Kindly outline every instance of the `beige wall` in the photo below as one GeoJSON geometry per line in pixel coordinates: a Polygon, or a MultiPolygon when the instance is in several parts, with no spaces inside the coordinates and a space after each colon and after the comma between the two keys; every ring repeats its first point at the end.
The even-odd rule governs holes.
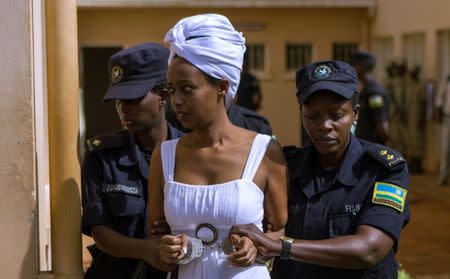
{"type": "MultiPolygon", "coordinates": [[[[405,58],[407,47],[405,43],[414,35],[418,37],[423,34],[424,38],[423,57],[424,62],[423,66],[423,77],[427,80],[431,80],[439,84],[442,74],[440,69],[443,57],[439,57],[438,35],[439,31],[446,30],[450,30],[450,1],[446,0],[435,0],[431,1],[415,0],[378,0],[375,14],[376,18],[373,24],[373,39],[384,38],[392,38],[393,42],[392,58],[405,58]]],[[[428,121],[426,130],[425,168],[429,171],[437,171],[439,154],[439,126],[433,121],[428,121]]]]}
{"type": "Polygon", "coordinates": [[[446,0],[435,0],[431,1],[415,0],[378,0],[376,12],[376,19],[373,26],[373,30],[374,38],[385,37],[393,37],[394,41],[394,56],[399,57],[403,56],[403,36],[420,33],[425,33],[425,66],[426,78],[435,79],[437,74],[437,32],[440,30],[446,30],[450,29],[450,1],[446,0]]]}
{"type": "Polygon", "coordinates": [[[345,8],[315,9],[311,8],[271,9],[258,8],[246,9],[198,9],[160,8],[118,9],[79,9],[78,15],[79,41],[80,46],[102,46],[119,45],[128,46],[145,41],[153,41],[162,42],[165,34],[180,18],[200,13],[215,12],[221,13],[229,17],[233,24],[243,32],[248,42],[265,43],[268,53],[267,59],[269,67],[262,81],[262,88],[264,99],[262,114],[268,117],[272,125],[274,132],[282,144],[299,144],[300,140],[299,121],[299,112],[295,97],[295,86],[292,74],[287,74],[284,70],[284,50],[286,42],[305,42],[313,44],[313,59],[331,59],[333,42],[351,41],[361,43],[363,48],[367,47],[368,36],[367,27],[367,9],[360,8],[350,9],[345,8]],[[244,26],[257,23],[266,27],[262,30],[246,30],[244,26]]]}
{"type": "Polygon", "coordinates": [[[0,16],[2,20],[0,27],[0,36],[2,40],[2,50],[0,54],[1,65],[0,70],[1,98],[0,107],[0,130],[2,134],[0,144],[0,152],[1,156],[0,167],[0,222],[1,230],[0,245],[1,249],[0,258],[1,278],[13,279],[18,278],[28,279],[36,277],[37,263],[36,219],[33,212],[36,208],[34,178],[33,113],[32,75],[30,21],[30,1],[24,0],[0,1],[0,16]]]}

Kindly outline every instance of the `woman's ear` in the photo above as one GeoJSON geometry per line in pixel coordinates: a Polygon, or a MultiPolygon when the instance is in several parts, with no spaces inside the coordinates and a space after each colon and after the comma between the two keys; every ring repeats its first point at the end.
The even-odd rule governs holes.
{"type": "Polygon", "coordinates": [[[219,89],[219,94],[225,96],[228,92],[229,88],[229,84],[227,80],[221,80],[219,84],[219,86],[218,91],[219,89]]]}

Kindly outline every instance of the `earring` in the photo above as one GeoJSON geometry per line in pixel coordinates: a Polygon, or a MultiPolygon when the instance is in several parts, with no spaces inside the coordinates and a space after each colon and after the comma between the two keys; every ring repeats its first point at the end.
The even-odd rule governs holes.
{"type": "Polygon", "coordinates": [[[351,133],[354,134],[355,134],[357,127],[357,122],[355,119],[352,123],[351,128],[351,133]]]}

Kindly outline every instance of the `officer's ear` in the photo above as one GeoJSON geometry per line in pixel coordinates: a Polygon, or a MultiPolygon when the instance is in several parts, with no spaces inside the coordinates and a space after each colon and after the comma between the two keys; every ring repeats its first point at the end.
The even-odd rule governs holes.
{"type": "Polygon", "coordinates": [[[358,121],[360,110],[360,106],[361,105],[357,104],[353,106],[353,121],[358,121]]]}
{"type": "Polygon", "coordinates": [[[166,88],[162,88],[164,89],[159,90],[158,94],[161,99],[160,101],[163,102],[167,102],[169,100],[170,94],[168,89],[166,88]]]}

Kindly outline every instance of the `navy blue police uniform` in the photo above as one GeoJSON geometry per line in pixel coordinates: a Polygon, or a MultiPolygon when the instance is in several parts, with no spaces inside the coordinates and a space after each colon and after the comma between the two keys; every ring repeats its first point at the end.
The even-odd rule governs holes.
{"type": "MultiPolygon", "coordinates": [[[[383,144],[382,140],[377,134],[377,130],[373,127],[376,127],[377,123],[385,122],[389,121],[389,108],[390,100],[389,95],[385,88],[379,83],[373,79],[368,77],[364,77],[364,88],[362,90],[359,98],[360,110],[358,121],[358,127],[356,131],[356,137],[373,142],[383,144]]],[[[375,56],[370,53],[363,51],[357,51],[351,54],[351,65],[358,65],[364,68],[364,74],[371,72],[375,66],[376,60],[375,56]]],[[[358,77],[362,79],[363,77],[358,77]]]]}
{"type": "MultiPolygon", "coordinates": [[[[394,241],[393,249],[375,267],[364,269],[352,269],[334,268],[303,262],[276,258],[271,277],[276,279],[331,278],[397,278],[398,265],[395,256],[402,228],[409,222],[410,217],[407,193],[410,181],[406,163],[402,155],[388,147],[360,139],[351,134],[341,165],[333,170],[324,170],[319,164],[319,153],[312,144],[301,148],[287,147],[283,149],[287,163],[290,182],[288,196],[288,220],[285,230],[286,236],[296,239],[313,240],[320,240],[355,234],[357,227],[361,225],[368,225],[383,231],[390,235],[394,241]]],[[[338,61],[326,61],[312,64],[297,72],[297,84],[299,101],[303,104],[308,97],[316,91],[329,90],[349,100],[357,91],[357,79],[355,71],[348,64],[338,61]]]]}
{"type": "MultiPolygon", "coordinates": [[[[82,202],[83,206],[82,233],[92,237],[92,228],[97,225],[106,226],[127,237],[143,239],[147,237],[147,219],[148,171],[152,150],[143,147],[137,143],[135,134],[127,130],[122,130],[118,132],[89,139],[86,143],[86,152],[82,167],[82,202]]],[[[162,45],[154,43],[147,43],[125,49],[113,55],[109,61],[110,85],[102,101],[117,100],[137,100],[149,94],[154,94],[166,78],[169,50],[162,45]]],[[[139,274],[137,278],[158,279],[164,279],[167,275],[140,260],[114,257],[103,251],[94,244],[88,248],[93,258],[91,265],[86,272],[84,278],[89,279],[125,279],[133,278],[139,274]]],[[[168,139],[176,138],[181,136],[181,132],[168,124],[168,139]]]]}
{"type": "Polygon", "coordinates": [[[372,142],[381,143],[381,141],[377,136],[375,127],[377,123],[389,121],[389,102],[390,104],[389,96],[385,88],[380,84],[374,80],[368,79],[364,88],[361,92],[359,101],[360,107],[360,114],[358,120],[358,127],[356,131],[356,134],[358,138],[364,139],[372,142]]]}
{"type": "MultiPolygon", "coordinates": [[[[227,114],[229,118],[231,123],[236,126],[250,130],[258,133],[267,135],[272,136],[272,129],[270,124],[267,118],[258,113],[243,107],[241,107],[231,102],[227,110],[227,114]]],[[[177,119],[175,114],[173,110],[170,108],[166,114],[166,118],[169,123],[178,129],[187,133],[191,131],[183,127],[177,119]]]]}
{"type": "MultiPolygon", "coordinates": [[[[84,234],[91,236],[91,228],[96,225],[104,225],[123,235],[134,238],[146,238],[148,168],[151,156],[151,150],[145,149],[138,145],[133,134],[126,130],[123,130],[112,134],[98,137],[88,140],[86,146],[86,155],[82,166],[83,196],[83,209],[82,230],[84,234]]],[[[135,270],[138,260],[113,257],[98,248],[94,245],[89,248],[93,258],[92,264],[86,273],[85,278],[131,278],[135,270]]],[[[146,278],[165,278],[165,273],[157,270],[149,265],[146,272],[146,278]]],[[[169,139],[180,137],[181,133],[169,125],[169,139]]]]}
{"type": "Polygon", "coordinates": [[[285,230],[285,235],[295,239],[316,240],[332,238],[338,236],[354,234],[358,225],[369,225],[387,232],[395,241],[394,247],[384,259],[373,268],[356,270],[332,268],[289,260],[276,259],[271,277],[277,279],[306,278],[397,278],[398,265],[395,259],[395,255],[401,230],[409,221],[409,205],[406,199],[409,182],[409,177],[404,158],[400,154],[385,146],[368,142],[352,136],[344,161],[338,171],[328,172],[320,169],[317,152],[312,145],[303,148],[285,147],[284,151],[289,170],[290,184],[288,205],[289,209],[289,218],[285,230]],[[385,191],[389,192],[396,191],[392,196],[384,197],[385,191]]]}
{"type": "Polygon", "coordinates": [[[248,72],[243,72],[241,78],[237,92],[236,97],[236,101],[235,101],[238,106],[246,108],[250,110],[255,111],[259,109],[259,104],[254,102],[255,98],[260,99],[261,93],[258,79],[254,76],[248,72]]]}

